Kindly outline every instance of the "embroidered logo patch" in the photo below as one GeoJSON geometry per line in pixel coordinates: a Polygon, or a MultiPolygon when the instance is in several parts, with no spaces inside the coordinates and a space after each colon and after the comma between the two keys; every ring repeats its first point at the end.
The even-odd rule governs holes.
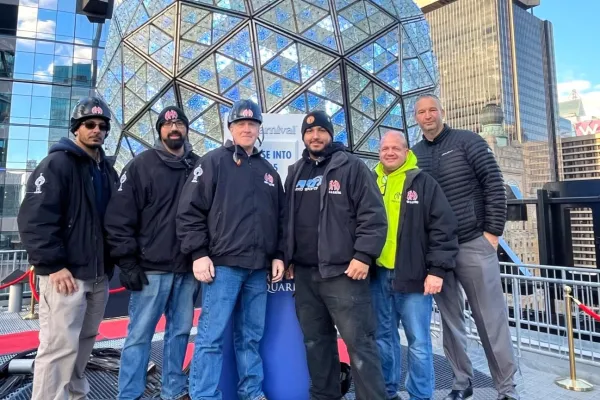
{"type": "Polygon", "coordinates": [[[120,179],[120,185],[117,191],[123,191],[123,188],[122,190],[123,183],[125,183],[127,179],[126,174],[126,172],[124,172],[120,179]]]}
{"type": "Polygon", "coordinates": [[[341,194],[341,186],[338,180],[330,180],[329,183],[329,194],[341,194]]]}
{"type": "Polygon", "coordinates": [[[194,169],[193,174],[193,178],[191,182],[193,183],[197,183],[198,182],[198,178],[203,174],[203,170],[200,164],[198,167],[194,169]]]}
{"type": "Polygon", "coordinates": [[[178,119],[178,115],[177,111],[173,110],[170,110],[166,112],[164,117],[166,121],[174,120],[178,119]]]}
{"type": "Polygon", "coordinates": [[[410,204],[418,204],[418,196],[417,192],[413,190],[409,190],[406,195],[407,203],[410,204]]]}
{"type": "Polygon", "coordinates": [[[264,183],[272,187],[274,186],[274,180],[273,176],[267,173],[264,176],[264,183]]]}
{"type": "Polygon", "coordinates": [[[91,110],[91,113],[97,115],[102,115],[103,113],[103,112],[102,108],[98,106],[94,106],[91,110]]]}

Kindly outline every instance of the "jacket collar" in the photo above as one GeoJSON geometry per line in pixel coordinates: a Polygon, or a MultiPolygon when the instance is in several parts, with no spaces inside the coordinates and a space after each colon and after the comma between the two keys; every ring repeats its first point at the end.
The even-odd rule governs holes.
{"type": "Polygon", "coordinates": [[[438,136],[432,141],[429,141],[423,134],[423,140],[426,144],[431,145],[439,144],[440,143],[448,136],[452,129],[446,124],[444,124],[444,127],[438,136]]]}

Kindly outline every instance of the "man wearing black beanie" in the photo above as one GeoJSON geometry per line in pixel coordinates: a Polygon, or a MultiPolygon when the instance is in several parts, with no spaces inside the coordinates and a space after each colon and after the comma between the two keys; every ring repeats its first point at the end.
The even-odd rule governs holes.
{"type": "Polygon", "coordinates": [[[306,116],[301,127],[305,148],[302,159],[290,167],[285,185],[288,209],[286,260],[290,265],[289,276],[295,276],[296,312],[303,332],[311,381],[311,400],[336,400],[342,397],[339,380],[340,372],[336,327],[348,347],[358,400],[386,399],[386,392],[378,350],[374,337],[375,325],[369,282],[369,266],[380,254],[386,240],[387,224],[385,208],[371,171],[359,158],[346,151],[342,144],[333,141],[334,131],[331,119],[324,111],[313,111],[306,116]]]}
{"type": "Polygon", "coordinates": [[[187,377],[182,369],[193,318],[193,302],[198,285],[193,275],[191,258],[180,251],[180,244],[175,231],[177,206],[181,192],[199,157],[192,152],[192,147],[187,140],[189,124],[188,119],[182,110],[174,106],[168,106],[159,114],[156,125],[158,136],[154,148],[141,153],[126,165],[121,174],[119,185],[109,203],[105,225],[112,257],[119,262],[121,284],[131,292],[129,307],[130,322],[121,358],[118,399],[136,399],[142,397],[146,384],[146,371],[150,353],[152,336],[161,315],[166,314],[166,322],[162,376],[161,399],[186,399],[188,395],[187,377]]]}

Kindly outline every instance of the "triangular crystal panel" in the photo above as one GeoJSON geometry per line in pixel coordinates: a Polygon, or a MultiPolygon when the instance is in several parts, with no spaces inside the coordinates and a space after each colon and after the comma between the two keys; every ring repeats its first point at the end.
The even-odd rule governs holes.
{"type": "Polygon", "coordinates": [[[361,0],[350,5],[340,10],[341,5],[347,5],[344,3],[341,4],[335,3],[338,10],[338,22],[342,38],[342,43],[345,51],[364,41],[395,22],[392,18],[383,12],[377,7],[369,2],[361,0]]]}
{"type": "Polygon", "coordinates": [[[188,0],[198,4],[204,4],[209,5],[227,10],[236,11],[246,13],[249,11],[246,8],[244,0],[188,0]]]}
{"type": "Polygon", "coordinates": [[[337,44],[335,38],[335,31],[328,2],[323,0],[284,0],[258,17],[258,18],[276,25],[281,28],[293,33],[298,34],[309,40],[333,50],[337,50],[337,44]]]}
{"type": "Polygon", "coordinates": [[[243,19],[225,14],[206,10],[183,3],[181,17],[179,61],[178,71],[182,70],[197,59],[201,57],[209,48],[220,40],[229,32],[237,27],[243,20],[243,19]]]}

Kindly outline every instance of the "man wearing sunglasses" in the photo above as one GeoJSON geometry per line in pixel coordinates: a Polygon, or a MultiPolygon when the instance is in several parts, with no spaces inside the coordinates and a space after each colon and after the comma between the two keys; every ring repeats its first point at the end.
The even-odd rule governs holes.
{"type": "Polygon", "coordinates": [[[109,257],[104,239],[103,222],[108,202],[118,178],[117,174],[105,156],[102,147],[110,128],[110,109],[100,98],[91,97],[79,100],[72,113],[70,127],[75,139],[63,138],[50,148],[49,155],[41,161],[28,180],[25,196],[17,219],[21,240],[39,277],[40,299],[39,309],[40,343],[35,361],[32,399],[46,399],[85,398],[90,388],[83,372],[92,351],[108,298],[108,286],[114,265],[109,257]]]}
{"type": "Polygon", "coordinates": [[[198,286],[192,272],[191,256],[182,254],[175,230],[176,212],[180,194],[187,179],[199,158],[188,141],[189,122],[183,111],[174,105],[162,110],[157,119],[156,128],[158,135],[154,148],[142,153],[129,162],[122,171],[118,187],[109,204],[106,226],[111,254],[117,261],[121,271],[119,276],[123,286],[132,292],[129,305],[130,322],[121,357],[118,399],[127,400],[141,398],[145,390],[147,365],[150,357],[151,343],[155,328],[163,312],[166,317],[162,378],[161,398],[167,400],[188,398],[187,376],[182,369],[193,318],[194,296],[198,286]]]}

